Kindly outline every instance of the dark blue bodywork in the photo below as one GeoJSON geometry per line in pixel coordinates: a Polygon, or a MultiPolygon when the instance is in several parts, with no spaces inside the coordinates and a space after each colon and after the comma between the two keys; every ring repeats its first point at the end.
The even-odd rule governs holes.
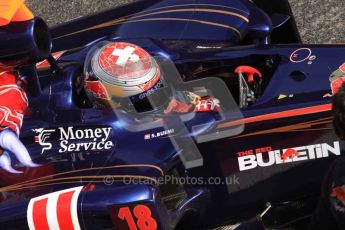
{"type": "MultiPolygon", "coordinates": [[[[20,138],[27,148],[35,162],[42,164],[40,168],[24,168],[17,164],[25,173],[19,176],[0,171],[1,185],[0,222],[4,229],[28,229],[27,216],[30,199],[72,187],[85,186],[78,198],[78,219],[82,229],[129,229],[125,221],[118,218],[120,207],[128,207],[132,210],[138,205],[145,205],[150,209],[159,229],[173,229],[182,225],[203,227],[237,222],[253,217],[265,209],[266,203],[279,204],[286,202],[307,202],[318,196],[323,176],[333,160],[334,156],[277,164],[240,171],[237,158],[244,152],[268,147],[279,150],[327,143],[332,146],[338,140],[332,130],[330,97],[325,97],[331,90],[329,76],[345,62],[345,45],[301,45],[288,3],[282,3],[279,7],[269,1],[262,2],[267,8],[259,8],[250,0],[216,1],[147,0],[80,19],[52,28],[52,52],[64,51],[57,61],[58,69],[38,67],[38,85],[28,92],[30,104],[24,120],[20,138]],[[167,136],[146,140],[144,135],[164,131],[164,128],[135,132],[127,130],[114,112],[80,105],[80,96],[76,91],[76,79],[83,74],[84,61],[89,50],[100,41],[124,41],[136,44],[146,50],[153,56],[173,63],[185,82],[210,77],[217,77],[227,72],[233,73],[236,67],[242,65],[253,65],[264,73],[264,86],[262,94],[252,105],[242,109],[244,130],[241,134],[213,141],[196,144],[203,158],[203,166],[187,169],[183,165],[175,148],[167,136]],[[111,130],[107,140],[113,144],[109,150],[78,151],[72,146],[70,151],[61,151],[61,129],[68,130],[69,126],[76,130],[107,128],[111,130]],[[38,129],[55,130],[48,140],[53,145],[49,150],[42,152],[42,145],[36,142],[38,129]],[[202,178],[203,183],[156,183],[165,175],[186,178],[202,178]],[[211,184],[210,178],[220,178],[220,184],[211,184]],[[188,223],[189,217],[194,219],[188,223]],[[124,182],[130,177],[129,183],[124,182]]],[[[290,219],[280,219],[281,212],[273,212],[266,222],[266,226],[279,226],[311,212],[297,207],[290,219]]],[[[186,122],[188,128],[194,123],[211,123],[214,119],[214,113],[202,113],[195,116],[192,121],[186,122]]],[[[235,121],[226,121],[214,127],[220,130],[233,127],[235,121]]],[[[82,138],[69,141],[74,144],[95,140],[82,138]]],[[[229,85],[229,89],[236,100],[237,92],[229,85]]]]}

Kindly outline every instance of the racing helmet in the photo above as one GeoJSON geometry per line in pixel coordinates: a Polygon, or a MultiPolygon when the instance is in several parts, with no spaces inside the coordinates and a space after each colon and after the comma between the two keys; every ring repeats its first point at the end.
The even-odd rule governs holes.
{"type": "Polygon", "coordinates": [[[154,57],[153,57],[145,50],[137,45],[126,42],[101,42],[93,47],[88,53],[84,67],[84,74],[85,78],[84,87],[87,95],[92,103],[103,103],[110,100],[117,102],[121,101],[121,98],[129,97],[134,105],[148,99],[147,96],[161,86],[161,70],[154,57]]]}

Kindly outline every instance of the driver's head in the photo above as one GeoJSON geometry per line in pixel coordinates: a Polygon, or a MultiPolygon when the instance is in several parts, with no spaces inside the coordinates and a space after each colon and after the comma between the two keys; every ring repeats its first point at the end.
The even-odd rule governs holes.
{"type": "Polygon", "coordinates": [[[133,104],[139,103],[144,100],[146,100],[147,95],[160,87],[161,71],[159,66],[154,58],[145,50],[137,45],[125,42],[103,42],[90,50],[86,60],[84,72],[85,72],[85,89],[92,103],[102,103],[112,101],[118,103],[125,97],[129,97],[133,104]]]}

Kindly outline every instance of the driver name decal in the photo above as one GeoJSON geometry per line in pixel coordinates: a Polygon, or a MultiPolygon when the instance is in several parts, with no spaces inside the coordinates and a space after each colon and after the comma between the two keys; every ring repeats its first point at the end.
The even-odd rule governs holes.
{"type": "Polygon", "coordinates": [[[265,167],[282,164],[315,159],[331,157],[329,156],[334,155],[338,156],[341,155],[340,145],[338,141],[337,141],[332,144],[324,143],[320,144],[297,147],[278,150],[273,150],[272,147],[267,147],[254,150],[250,150],[236,153],[238,157],[239,170],[242,171],[253,169],[259,167],[265,167]]]}
{"type": "Polygon", "coordinates": [[[72,126],[67,127],[59,127],[55,129],[38,129],[32,130],[38,134],[35,137],[35,142],[37,142],[41,145],[42,149],[41,155],[46,151],[53,149],[57,149],[59,153],[73,153],[77,152],[100,151],[104,151],[112,149],[114,146],[113,140],[112,142],[110,136],[112,132],[112,127],[86,128],[76,128],[72,126]]]}

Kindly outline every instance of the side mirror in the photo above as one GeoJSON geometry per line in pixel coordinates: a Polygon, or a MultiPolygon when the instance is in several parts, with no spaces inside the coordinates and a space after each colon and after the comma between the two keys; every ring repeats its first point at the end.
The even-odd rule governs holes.
{"type": "Polygon", "coordinates": [[[11,70],[16,69],[23,66],[29,65],[33,65],[42,60],[47,58],[50,55],[52,46],[51,38],[48,26],[46,24],[41,18],[35,18],[29,21],[19,22],[13,22],[7,25],[0,28],[0,67],[4,70],[11,70]]]}

